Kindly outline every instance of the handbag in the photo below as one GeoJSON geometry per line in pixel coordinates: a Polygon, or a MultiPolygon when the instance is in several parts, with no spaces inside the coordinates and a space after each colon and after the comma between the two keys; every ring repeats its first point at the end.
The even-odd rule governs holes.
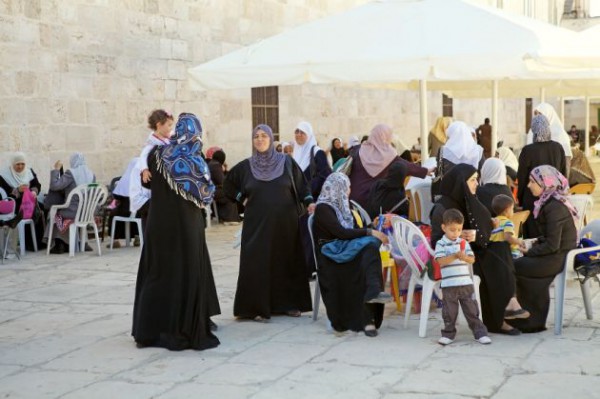
{"type": "Polygon", "coordinates": [[[29,189],[25,189],[25,191],[23,192],[20,210],[23,214],[23,219],[31,219],[34,213],[36,205],[36,199],[33,193],[29,189]]]}
{"type": "Polygon", "coordinates": [[[298,216],[300,217],[304,216],[307,212],[306,206],[304,204],[299,198],[298,193],[296,186],[294,177],[292,171],[292,166],[291,159],[286,159],[285,168],[287,172],[289,179],[290,177],[294,197],[296,204],[298,216]]]}
{"type": "Polygon", "coordinates": [[[575,267],[576,274],[583,276],[583,280],[581,280],[581,284],[585,284],[589,278],[599,278],[597,277],[600,273],[600,259],[596,259],[588,263],[575,267]]]}
{"type": "Polygon", "coordinates": [[[441,185],[445,172],[444,168],[443,155],[443,145],[439,150],[437,156],[437,165],[436,176],[433,178],[431,186],[431,194],[432,200],[435,200],[435,196],[440,195],[441,191],[441,185]]]}
{"type": "Polygon", "coordinates": [[[331,260],[337,263],[346,263],[352,261],[364,247],[372,243],[379,245],[382,243],[378,239],[372,236],[365,236],[349,240],[334,240],[324,244],[321,248],[321,253],[331,260]]]}

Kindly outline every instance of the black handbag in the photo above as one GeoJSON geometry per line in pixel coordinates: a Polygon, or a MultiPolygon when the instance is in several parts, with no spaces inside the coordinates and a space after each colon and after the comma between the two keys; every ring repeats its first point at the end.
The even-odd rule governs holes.
{"type": "Polygon", "coordinates": [[[583,280],[581,280],[581,284],[586,283],[588,279],[593,278],[599,278],[597,277],[600,273],[600,259],[595,259],[588,263],[583,264],[576,267],[575,266],[575,270],[579,276],[583,277],[583,280]]]}
{"type": "Polygon", "coordinates": [[[299,197],[294,178],[292,171],[292,164],[291,159],[286,159],[285,168],[289,178],[290,178],[292,187],[297,209],[298,216],[300,217],[304,216],[307,212],[306,207],[299,197]]]}
{"type": "Polygon", "coordinates": [[[432,181],[431,188],[431,197],[433,201],[435,201],[435,197],[441,194],[441,185],[445,171],[443,165],[443,145],[439,150],[437,156],[437,163],[436,174],[432,181]]]}

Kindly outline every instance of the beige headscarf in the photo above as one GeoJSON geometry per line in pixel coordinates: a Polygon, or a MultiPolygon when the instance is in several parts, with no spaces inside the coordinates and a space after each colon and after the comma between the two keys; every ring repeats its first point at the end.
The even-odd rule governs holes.
{"type": "Polygon", "coordinates": [[[433,128],[430,133],[438,139],[442,143],[446,143],[447,137],[446,131],[451,123],[453,121],[451,117],[438,117],[433,128]]]}
{"type": "Polygon", "coordinates": [[[377,124],[371,131],[368,140],[363,143],[359,150],[359,157],[365,169],[370,176],[374,177],[380,174],[397,156],[397,151],[390,145],[393,139],[392,130],[390,126],[383,124],[377,124]]]}

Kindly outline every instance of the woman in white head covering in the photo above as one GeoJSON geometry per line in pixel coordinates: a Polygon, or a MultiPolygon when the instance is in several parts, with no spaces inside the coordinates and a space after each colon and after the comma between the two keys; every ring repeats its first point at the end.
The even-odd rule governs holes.
{"type": "Polygon", "coordinates": [[[480,170],[483,154],[483,148],[477,144],[472,135],[472,128],[462,121],[454,121],[449,126],[447,130],[448,139],[442,150],[442,158],[452,163],[450,166],[462,163],[470,165],[480,170]]]}
{"type": "Polygon", "coordinates": [[[15,199],[16,203],[16,209],[20,208],[23,193],[27,188],[36,196],[39,194],[41,187],[36,175],[31,168],[27,166],[25,154],[21,152],[17,152],[12,157],[9,165],[3,168],[0,172],[0,186],[7,194],[9,196],[15,199]]]}
{"type": "Polygon", "coordinates": [[[304,121],[299,123],[296,128],[294,133],[295,137],[295,142],[293,152],[293,158],[300,167],[309,185],[313,197],[317,198],[320,193],[322,185],[331,172],[331,168],[328,163],[326,154],[318,145],[314,135],[312,125],[308,122],[304,121]]]}
{"type": "MultiPolygon", "coordinates": [[[[50,179],[49,194],[46,198],[44,205],[47,210],[52,206],[64,203],[70,192],[78,186],[95,182],[95,177],[91,170],[87,167],[83,154],[79,153],[73,153],[70,158],[70,164],[71,168],[61,175],[61,170],[63,166],[61,160],[55,161],[54,168],[50,173],[50,179]]],[[[68,208],[59,210],[56,215],[56,219],[48,223],[44,237],[46,241],[49,234],[49,228],[53,228],[54,243],[47,243],[53,247],[50,253],[57,254],[62,254],[68,250],[69,240],[68,226],[76,216],[79,200],[75,195],[71,200],[68,208]]]]}
{"type": "Polygon", "coordinates": [[[507,184],[507,180],[506,167],[500,159],[496,158],[489,158],[484,163],[481,170],[481,182],[477,189],[477,196],[480,201],[490,212],[494,217],[495,215],[492,208],[492,200],[496,195],[503,194],[512,198],[512,194],[510,189],[507,184]]]}

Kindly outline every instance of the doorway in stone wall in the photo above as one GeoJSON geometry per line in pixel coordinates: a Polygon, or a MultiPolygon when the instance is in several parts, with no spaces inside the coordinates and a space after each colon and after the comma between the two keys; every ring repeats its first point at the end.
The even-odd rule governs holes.
{"type": "Polygon", "coordinates": [[[260,124],[266,124],[270,126],[273,132],[274,140],[279,141],[280,134],[279,127],[279,111],[278,90],[278,86],[271,86],[267,87],[260,87],[252,88],[252,128],[253,128],[260,124]]]}

